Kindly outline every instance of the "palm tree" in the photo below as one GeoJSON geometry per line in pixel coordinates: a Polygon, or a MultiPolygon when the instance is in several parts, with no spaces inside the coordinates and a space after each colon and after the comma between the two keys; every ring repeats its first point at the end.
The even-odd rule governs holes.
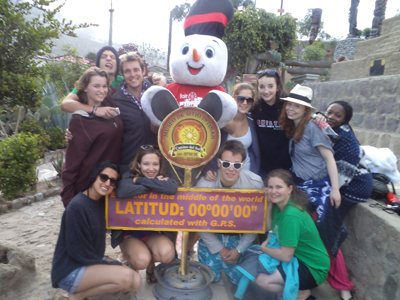
{"type": "Polygon", "coordinates": [[[174,20],[181,21],[185,18],[189,11],[191,5],[186,2],[178,6],[177,4],[170,12],[169,25],[169,32],[168,49],[167,66],[167,70],[170,71],[169,68],[170,57],[171,49],[172,29],[172,23],[174,20]]]}

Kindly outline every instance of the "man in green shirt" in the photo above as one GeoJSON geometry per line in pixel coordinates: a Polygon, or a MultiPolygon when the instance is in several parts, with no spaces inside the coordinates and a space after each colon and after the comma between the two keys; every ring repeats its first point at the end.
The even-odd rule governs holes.
{"type": "MultiPolygon", "coordinates": [[[[109,79],[111,83],[110,88],[117,87],[124,78],[119,75],[120,61],[118,53],[115,48],[109,46],[105,46],[99,50],[96,55],[96,66],[106,71],[108,75],[109,79]]],[[[94,107],[87,105],[78,102],[77,90],[75,88],[63,101],[61,105],[61,110],[66,111],[64,112],[72,113],[77,110],[82,110],[90,114],[92,113],[94,107]]],[[[115,117],[113,111],[117,113],[117,109],[114,107],[98,107],[96,110],[96,116],[108,119],[115,117]]],[[[166,78],[163,76],[156,73],[155,72],[152,76],[148,76],[147,80],[156,85],[165,86],[166,82],[166,78]]]]}

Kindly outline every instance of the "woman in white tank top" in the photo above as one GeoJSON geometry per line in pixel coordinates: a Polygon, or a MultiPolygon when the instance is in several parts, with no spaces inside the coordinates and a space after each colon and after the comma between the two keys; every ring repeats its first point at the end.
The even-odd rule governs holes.
{"type": "MultiPolygon", "coordinates": [[[[255,131],[254,124],[249,112],[254,103],[255,92],[252,86],[247,83],[238,83],[233,88],[232,95],[236,101],[238,106],[238,110],[236,115],[221,131],[221,143],[232,139],[240,141],[245,147],[247,156],[243,168],[258,174],[260,165],[260,155],[257,137],[255,131]]],[[[217,177],[216,178],[217,163],[213,161],[206,167],[206,179],[210,181],[215,181],[217,177]]]]}

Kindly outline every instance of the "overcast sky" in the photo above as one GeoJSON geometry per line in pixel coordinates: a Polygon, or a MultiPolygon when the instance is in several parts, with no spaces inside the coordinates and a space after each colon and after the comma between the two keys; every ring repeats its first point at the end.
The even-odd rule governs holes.
{"type": "MultiPolygon", "coordinates": [[[[185,0],[112,0],[113,10],[113,41],[119,43],[149,43],[157,47],[163,47],[166,51],[168,40],[168,33],[169,11],[177,4],[181,4],[185,0]]],[[[339,0],[335,1],[319,0],[283,0],[283,7],[286,13],[292,14],[295,18],[302,19],[310,8],[319,8],[323,9],[322,18],[325,31],[335,37],[344,39],[347,35],[349,26],[348,17],[351,0],[339,0]]],[[[95,23],[101,25],[92,31],[91,35],[94,39],[108,41],[109,35],[109,28],[111,0],[67,0],[65,5],[60,12],[75,23],[82,22],[95,23]]],[[[375,6],[375,0],[361,0],[358,9],[358,28],[362,29],[372,26],[373,13],[375,6]]],[[[256,0],[256,7],[265,9],[269,12],[276,13],[281,4],[281,0],[256,0]]],[[[400,6],[400,0],[388,0],[386,12],[386,18],[393,17],[400,6]]],[[[183,22],[174,22],[173,37],[173,42],[183,38],[183,22]]],[[[194,0],[187,1],[193,4],[194,0]]]]}

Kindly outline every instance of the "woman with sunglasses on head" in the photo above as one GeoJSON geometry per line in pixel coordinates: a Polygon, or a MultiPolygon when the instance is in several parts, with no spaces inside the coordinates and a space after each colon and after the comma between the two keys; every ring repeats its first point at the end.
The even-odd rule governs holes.
{"type": "MultiPolygon", "coordinates": [[[[353,114],[353,109],[350,104],[344,101],[335,101],[330,104],[326,112],[327,121],[334,131],[338,134],[339,138],[333,144],[334,155],[338,169],[340,190],[342,201],[338,210],[341,224],[348,211],[356,204],[368,201],[373,188],[373,180],[372,175],[367,168],[364,160],[365,154],[358,141],[349,123],[353,114]]],[[[331,262],[331,266],[328,277],[328,281],[334,289],[340,290],[342,299],[347,300],[353,299],[350,291],[354,288],[354,284],[349,280],[343,255],[340,248],[335,258],[330,254],[331,262]]]]}
{"type": "MultiPolygon", "coordinates": [[[[174,179],[164,176],[163,171],[163,157],[158,147],[151,145],[142,145],[130,166],[130,170],[123,174],[122,179],[116,191],[117,198],[131,198],[138,195],[153,191],[163,194],[172,195],[176,193],[178,188],[178,184],[174,179]]],[[[128,260],[129,266],[136,270],[141,270],[146,269],[147,283],[155,283],[156,279],[154,274],[155,262],[168,263],[175,257],[175,247],[171,240],[165,235],[161,233],[153,231],[133,231],[114,231],[112,235],[112,246],[116,247],[119,243],[124,257],[128,260]]]]}
{"type": "Polygon", "coordinates": [[[62,186],[60,194],[65,208],[73,197],[84,189],[88,187],[90,171],[97,162],[107,160],[115,161],[118,164],[120,160],[120,152],[123,130],[123,124],[119,116],[112,119],[106,119],[96,116],[95,112],[97,108],[102,106],[115,107],[113,100],[109,96],[109,81],[107,73],[101,69],[96,67],[88,68],[76,83],[77,93],[80,102],[86,104],[93,106],[93,113],[89,114],[83,111],[76,111],[73,116],[69,124],[69,128],[74,138],[70,141],[66,151],[65,160],[62,171],[62,186]]]}
{"type": "Polygon", "coordinates": [[[105,257],[105,239],[106,233],[105,210],[105,196],[110,195],[117,185],[118,179],[118,168],[116,164],[108,161],[97,163],[91,171],[89,178],[89,187],[75,196],[64,212],[62,217],[60,231],[53,258],[51,276],[53,288],[61,288],[68,292],[68,299],[73,300],[83,299],[101,294],[122,291],[135,291],[139,289],[141,284],[141,277],[138,273],[116,261],[105,257]]]}
{"type": "Polygon", "coordinates": [[[338,248],[345,238],[347,234],[344,227],[338,223],[339,209],[341,202],[341,196],[339,190],[338,173],[333,153],[331,139],[313,122],[311,111],[314,108],[310,105],[313,94],[312,89],[306,86],[296,85],[291,92],[288,97],[281,99],[285,100],[279,120],[279,123],[285,132],[287,137],[290,138],[289,151],[292,162],[292,172],[296,175],[295,180],[299,188],[308,195],[313,209],[318,212],[318,217],[316,223],[322,239],[333,255],[336,255],[338,248]]]}
{"type": "MultiPolygon", "coordinates": [[[[260,152],[254,124],[249,112],[252,108],[254,103],[255,92],[252,86],[247,83],[238,83],[233,87],[232,96],[237,101],[238,109],[236,116],[221,130],[221,144],[228,140],[236,140],[241,142],[244,146],[247,154],[243,169],[252,171],[254,173],[258,174],[260,167],[260,152]]],[[[213,161],[206,166],[206,180],[213,181],[217,180],[217,171],[218,169],[216,156],[213,161]]]]}
{"type": "Polygon", "coordinates": [[[270,170],[280,168],[289,169],[291,165],[290,157],[286,150],[288,147],[288,139],[278,123],[279,116],[282,108],[283,102],[280,98],[285,95],[280,77],[277,71],[273,70],[265,70],[257,73],[258,92],[260,97],[251,111],[251,115],[253,119],[259,143],[261,158],[261,166],[259,174],[264,179],[270,170]]]}

